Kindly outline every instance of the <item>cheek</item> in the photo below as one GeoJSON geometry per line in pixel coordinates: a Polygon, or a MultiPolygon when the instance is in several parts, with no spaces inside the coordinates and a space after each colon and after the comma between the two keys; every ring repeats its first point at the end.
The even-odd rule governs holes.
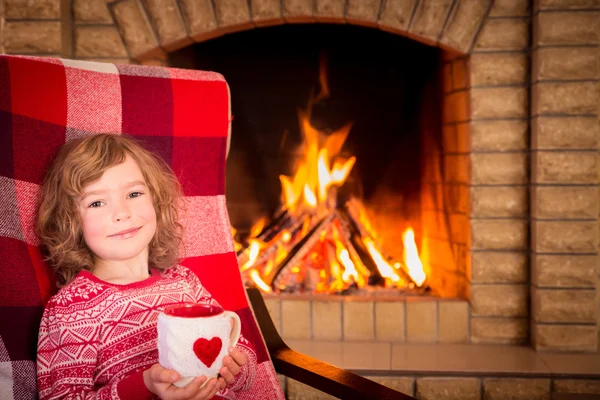
{"type": "Polygon", "coordinates": [[[144,206],[139,209],[139,216],[144,219],[147,225],[155,226],[157,222],[156,211],[152,202],[153,201],[148,201],[143,204],[143,205],[144,206]]]}
{"type": "Polygon", "coordinates": [[[88,244],[95,239],[100,237],[104,237],[104,227],[102,223],[101,219],[96,216],[90,215],[81,215],[82,231],[85,240],[88,244]]]}

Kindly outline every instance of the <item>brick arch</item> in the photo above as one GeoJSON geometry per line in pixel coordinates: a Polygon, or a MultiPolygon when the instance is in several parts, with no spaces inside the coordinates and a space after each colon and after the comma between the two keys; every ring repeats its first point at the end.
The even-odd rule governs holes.
{"type": "Polygon", "coordinates": [[[465,54],[470,53],[476,36],[487,17],[492,0],[426,0],[409,2],[397,0],[195,0],[163,0],[159,2],[131,0],[112,1],[109,6],[130,59],[144,63],[157,59],[163,59],[166,53],[186,46],[195,42],[200,42],[229,33],[260,27],[290,23],[346,23],[372,27],[406,36],[430,45],[439,46],[465,54]]]}

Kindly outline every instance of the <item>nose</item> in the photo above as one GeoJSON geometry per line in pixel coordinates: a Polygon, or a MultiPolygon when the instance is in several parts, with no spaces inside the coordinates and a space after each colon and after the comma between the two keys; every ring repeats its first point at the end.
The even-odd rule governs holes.
{"type": "Polygon", "coordinates": [[[121,202],[115,203],[113,211],[113,220],[116,222],[121,222],[127,220],[131,217],[131,211],[127,205],[124,201],[119,201],[121,202]]]}

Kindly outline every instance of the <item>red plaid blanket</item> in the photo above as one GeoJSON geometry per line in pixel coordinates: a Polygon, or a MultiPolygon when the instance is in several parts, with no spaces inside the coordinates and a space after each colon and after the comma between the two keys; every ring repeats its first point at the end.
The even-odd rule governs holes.
{"type": "Polygon", "coordinates": [[[270,399],[283,397],[269,356],[247,300],[234,251],[225,199],[225,162],[230,123],[230,102],[227,84],[221,75],[210,72],[16,56],[0,56],[0,399],[36,398],[36,380],[35,357],[39,322],[45,303],[55,290],[49,270],[41,259],[34,230],[38,194],[46,168],[60,146],[70,139],[96,132],[108,132],[133,135],[148,149],[158,153],[170,164],[180,180],[189,203],[186,224],[185,258],[182,263],[198,275],[203,284],[224,308],[237,312],[242,321],[242,333],[253,344],[258,356],[259,370],[253,390],[247,394],[247,399],[270,399]]]}

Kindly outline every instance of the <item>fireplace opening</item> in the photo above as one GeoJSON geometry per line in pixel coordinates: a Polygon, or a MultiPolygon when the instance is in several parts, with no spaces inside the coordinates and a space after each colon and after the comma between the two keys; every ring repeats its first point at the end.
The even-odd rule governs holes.
{"type": "Polygon", "coordinates": [[[294,24],[239,32],[184,48],[169,55],[169,64],[174,67],[217,71],[225,75],[232,92],[233,133],[227,165],[226,188],[227,204],[241,268],[247,283],[267,292],[372,295],[430,294],[463,298],[466,282],[468,219],[461,194],[467,185],[459,177],[467,169],[465,157],[448,149],[449,113],[457,106],[445,89],[448,77],[443,74],[446,57],[443,50],[386,32],[352,25],[294,24]]]}

